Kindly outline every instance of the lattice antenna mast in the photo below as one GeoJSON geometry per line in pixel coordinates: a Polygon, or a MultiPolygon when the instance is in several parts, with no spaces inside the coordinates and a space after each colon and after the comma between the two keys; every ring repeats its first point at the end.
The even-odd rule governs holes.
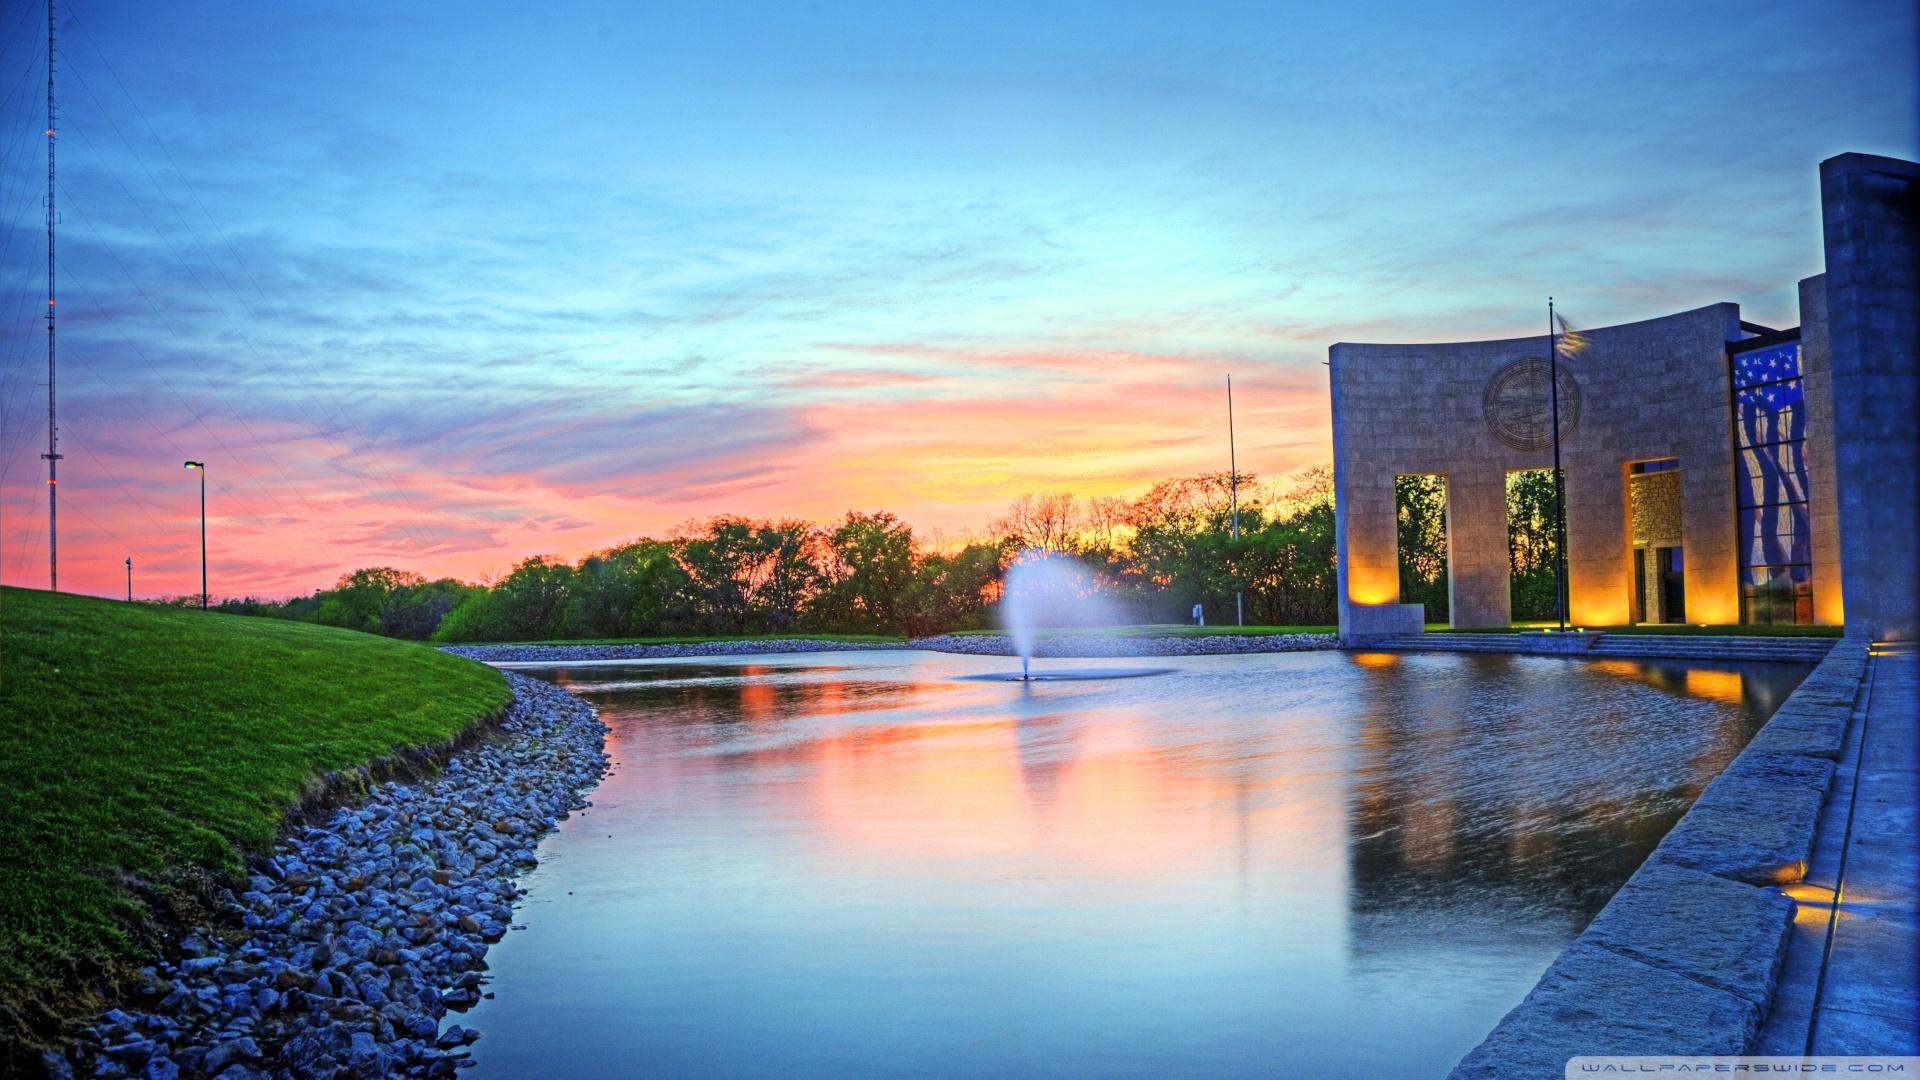
{"type": "Polygon", "coordinates": [[[48,31],[47,127],[47,187],[46,192],[47,280],[48,448],[43,457],[48,464],[50,590],[58,591],[57,463],[62,457],[57,451],[58,439],[56,383],[56,309],[55,230],[58,218],[55,203],[56,100],[55,95],[56,26],[54,0],[47,0],[48,31]]]}

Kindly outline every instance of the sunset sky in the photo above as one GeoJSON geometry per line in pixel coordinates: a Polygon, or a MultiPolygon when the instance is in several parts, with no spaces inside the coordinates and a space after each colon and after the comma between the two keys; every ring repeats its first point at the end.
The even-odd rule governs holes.
{"type": "MultiPolygon", "coordinates": [[[[393,565],[478,580],[538,552],[570,557],[715,512],[831,519],[850,509],[892,509],[926,533],[965,534],[1025,491],[1134,495],[1156,479],[1227,467],[1223,378],[1234,375],[1241,468],[1273,477],[1330,459],[1324,361],[1330,342],[1502,337],[1541,333],[1547,293],[1581,326],[1629,321],[1728,299],[1767,325],[1796,324],[1795,282],[1820,270],[1817,161],[1845,150],[1915,156],[1915,25],[1908,0],[1747,4],[1127,4],[163,4],[73,0],[60,21],[61,586],[118,595],[129,555],[142,596],[198,591],[197,488],[182,459],[207,461],[213,593],[304,593],[359,565],[393,565]]],[[[45,18],[37,4],[9,4],[0,18],[0,468],[0,580],[45,588],[45,18]]]]}

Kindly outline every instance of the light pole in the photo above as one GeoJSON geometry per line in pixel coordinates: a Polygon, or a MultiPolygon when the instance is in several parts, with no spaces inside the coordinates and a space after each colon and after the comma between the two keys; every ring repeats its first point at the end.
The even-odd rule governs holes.
{"type": "MultiPolygon", "coordinates": [[[[1240,538],[1240,522],[1237,503],[1237,452],[1234,439],[1232,391],[1231,376],[1227,376],[1227,400],[1229,416],[1230,464],[1230,489],[1232,504],[1232,537],[1236,544],[1240,538]]],[[[1239,585],[1239,576],[1236,569],[1236,626],[1244,626],[1243,592],[1239,585]]]]}
{"type": "Polygon", "coordinates": [[[185,461],[184,468],[198,472],[200,481],[200,540],[202,571],[202,603],[203,611],[208,609],[206,540],[205,479],[206,466],[203,462],[193,461],[185,461]]]}
{"type": "Polygon", "coordinates": [[[131,603],[133,599],[132,580],[132,575],[133,561],[130,556],[125,559],[127,583],[127,601],[131,603]]]}

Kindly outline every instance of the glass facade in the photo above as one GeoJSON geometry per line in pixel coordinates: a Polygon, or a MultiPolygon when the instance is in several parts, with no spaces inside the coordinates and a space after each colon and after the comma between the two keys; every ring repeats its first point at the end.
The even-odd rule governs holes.
{"type": "Polygon", "coordinates": [[[1805,452],[1806,420],[1798,341],[1789,341],[1732,353],[1731,364],[1733,394],[1742,622],[1757,624],[1812,623],[1812,575],[1811,532],[1805,452]]]}

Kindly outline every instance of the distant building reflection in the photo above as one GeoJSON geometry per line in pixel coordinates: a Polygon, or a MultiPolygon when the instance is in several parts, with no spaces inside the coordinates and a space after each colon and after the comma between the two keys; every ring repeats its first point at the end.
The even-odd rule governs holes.
{"type": "Polygon", "coordinates": [[[1584,662],[1588,671],[1655,690],[1660,694],[1556,701],[1557,661],[1494,655],[1456,656],[1445,661],[1462,667],[1461,697],[1438,693],[1432,663],[1385,653],[1358,653],[1351,660],[1371,686],[1352,746],[1354,784],[1348,810],[1351,952],[1356,959],[1390,960],[1393,950],[1434,947],[1432,937],[1407,938],[1410,913],[1437,938],[1505,933],[1503,927],[1546,920],[1575,928],[1590,919],[1802,678],[1804,668],[1776,665],[1712,668],[1608,660],[1584,662]],[[1522,701],[1576,721],[1550,726],[1516,712],[1522,701]],[[1668,716],[1661,699],[1685,705],[1668,716]]]}

